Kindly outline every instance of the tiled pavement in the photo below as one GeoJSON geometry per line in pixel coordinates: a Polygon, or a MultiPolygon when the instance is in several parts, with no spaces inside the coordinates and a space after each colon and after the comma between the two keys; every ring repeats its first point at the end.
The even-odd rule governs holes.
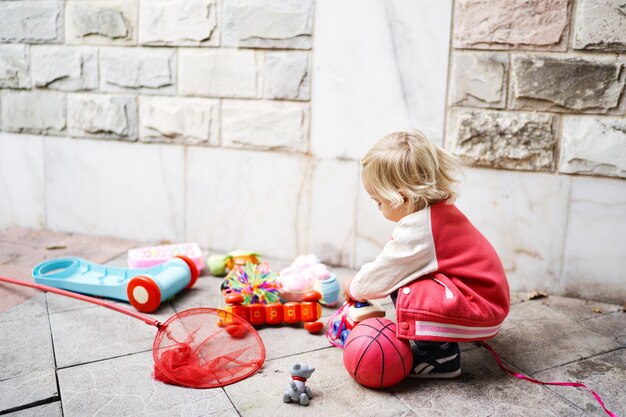
{"type": "MultiPolygon", "coordinates": [[[[454,381],[406,381],[390,389],[377,391],[364,388],[355,383],[343,368],[341,350],[329,346],[324,336],[311,335],[298,326],[267,327],[259,330],[267,350],[267,359],[260,372],[238,383],[219,389],[198,390],[165,385],[151,378],[152,364],[151,347],[157,329],[140,321],[103,308],[50,294],[44,294],[0,283],[0,414],[14,416],[309,416],[605,416],[589,392],[580,389],[540,386],[505,375],[486,350],[473,344],[463,345],[463,374],[454,381]],[[281,397],[289,379],[287,369],[296,361],[309,362],[317,369],[308,383],[315,395],[308,407],[282,403],[281,397]]],[[[626,314],[621,306],[552,296],[530,301],[522,294],[514,294],[511,313],[500,333],[491,343],[510,368],[542,380],[581,381],[600,393],[608,408],[620,416],[626,416],[626,314]]],[[[30,267],[42,259],[71,254],[114,265],[125,265],[125,250],[139,244],[122,240],[42,232],[14,228],[0,231],[0,274],[27,279],[30,267]],[[62,249],[46,250],[46,246],[66,246],[62,249]]],[[[219,279],[203,275],[194,287],[160,308],[156,315],[162,320],[188,307],[220,306],[219,279]]],[[[277,271],[286,265],[286,261],[268,260],[277,271]]],[[[351,276],[353,270],[335,269],[340,278],[351,276]]],[[[393,307],[387,302],[388,317],[393,318],[393,307]]],[[[329,317],[333,310],[324,308],[324,316],[329,317]]]]}

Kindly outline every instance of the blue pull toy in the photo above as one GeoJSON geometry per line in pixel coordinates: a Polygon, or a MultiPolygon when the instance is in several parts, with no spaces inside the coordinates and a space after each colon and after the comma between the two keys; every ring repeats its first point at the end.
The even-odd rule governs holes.
{"type": "Polygon", "coordinates": [[[148,313],[157,309],[162,301],[168,299],[184,289],[193,286],[199,274],[196,265],[191,259],[182,256],[173,258],[162,264],[146,269],[130,269],[100,265],[75,257],[57,258],[40,263],[33,270],[32,274],[37,283],[84,294],[99,296],[128,302],[139,311],[148,313]]]}

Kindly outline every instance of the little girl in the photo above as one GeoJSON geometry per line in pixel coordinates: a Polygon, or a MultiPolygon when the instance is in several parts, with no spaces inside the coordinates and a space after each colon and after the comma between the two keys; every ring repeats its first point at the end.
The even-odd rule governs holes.
{"type": "Polygon", "coordinates": [[[383,138],[371,148],[362,160],[364,187],[387,219],[398,223],[390,240],[373,262],[365,264],[351,281],[346,285],[347,297],[357,300],[378,299],[390,295],[396,308],[398,338],[413,340],[413,366],[410,376],[417,378],[452,378],[460,375],[460,350],[457,342],[464,342],[484,340],[495,336],[508,313],[510,302],[508,283],[501,263],[494,249],[486,239],[453,204],[456,194],[454,189],[460,169],[452,155],[433,144],[421,132],[395,132],[383,138]]]}

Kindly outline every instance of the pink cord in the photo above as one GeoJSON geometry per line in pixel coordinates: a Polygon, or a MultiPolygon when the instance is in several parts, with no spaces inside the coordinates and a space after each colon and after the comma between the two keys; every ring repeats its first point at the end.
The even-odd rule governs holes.
{"type": "Polygon", "coordinates": [[[547,385],[562,386],[583,388],[591,392],[591,393],[607,414],[612,417],[618,417],[618,416],[606,408],[599,394],[582,383],[576,382],[546,382],[540,381],[513,371],[507,368],[502,362],[502,361],[493,348],[482,340],[481,345],[487,349],[491,353],[498,364],[506,373],[517,378],[529,381],[536,384],[547,385]]]}
{"type": "MultiPolygon", "coordinates": [[[[340,342],[335,341],[335,337],[332,336],[333,330],[333,324],[338,316],[342,316],[341,321],[342,319],[342,324],[344,329],[346,328],[345,323],[345,317],[344,310],[352,304],[350,302],[346,301],[336,310],[330,318],[327,323],[328,328],[326,332],[326,336],[331,345],[335,346],[333,347],[343,348],[343,344],[339,343],[340,342]]],[[[336,337],[339,338],[341,334],[342,329],[340,328],[336,337]]]]}

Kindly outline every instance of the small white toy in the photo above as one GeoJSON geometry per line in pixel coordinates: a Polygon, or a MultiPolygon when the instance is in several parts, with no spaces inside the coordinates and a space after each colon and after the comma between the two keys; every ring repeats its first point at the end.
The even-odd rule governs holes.
{"type": "Polygon", "coordinates": [[[301,405],[307,406],[312,397],[312,393],[310,388],[306,386],[306,380],[311,377],[316,368],[312,368],[307,364],[301,363],[297,363],[292,366],[289,372],[292,378],[289,382],[289,388],[283,392],[283,401],[286,403],[297,402],[301,405]]]}

